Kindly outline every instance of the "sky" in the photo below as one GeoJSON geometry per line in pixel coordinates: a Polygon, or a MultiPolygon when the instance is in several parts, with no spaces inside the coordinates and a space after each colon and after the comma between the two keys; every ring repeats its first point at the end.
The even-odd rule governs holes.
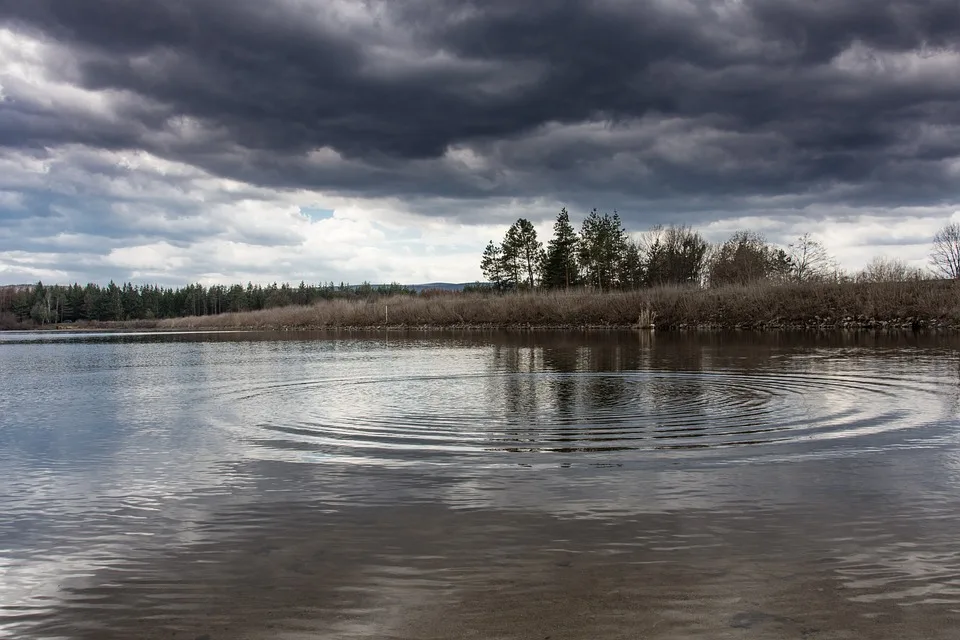
{"type": "Polygon", "coordinates": [[[255,282],[467,282],[481,279],[480,254],[520,216],[532,220],[545,242],[561,206],[576,224],[593,208],[619,212],[628,230],[639,233],[656,224],[691,224],[714,242],[740,229],[752,229],[783,245],[809,231],[846,269],[857,270],[878,254],[925,266],[935,230],[960,218],[960,7],[955,0],[545,0],[541,2],[445,0],[83,0],[0,0],[0,283],[129,281],[165,284],[255,282]]]}

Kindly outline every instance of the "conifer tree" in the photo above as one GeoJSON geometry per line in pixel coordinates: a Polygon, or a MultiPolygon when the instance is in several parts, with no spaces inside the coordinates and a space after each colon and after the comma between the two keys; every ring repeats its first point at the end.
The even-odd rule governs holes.
{"type": "Polygon", "coordinates": [[[568,211],[564,207],[558,215],[554,227],[554,237],[549,241],[546,253],[543,278],[544,285],[549,288],[567,288],[578,285],[580,281],[579,267],[577,261],[577,252],[579,241],[577,234],[570,222],[568,211]]]}

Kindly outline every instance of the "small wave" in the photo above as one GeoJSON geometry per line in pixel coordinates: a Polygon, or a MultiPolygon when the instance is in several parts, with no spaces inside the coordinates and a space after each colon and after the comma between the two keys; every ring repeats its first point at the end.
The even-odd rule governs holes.
{"type": "Polygon", "coordinates": [[[456,458],[517,454],[586,454],[634,456],[655,452],[700,451],[849,439],[919,426],[937,418],[945,403],[937,400],[943,391],[935,385],[917,380],[885,380],[847,375],[726,371],[641,371],[605,373],[484,373],[461,375],[402,375],[382,377],[338,377],[246,387],[222,399],[244,419],[230,428],[256,446],[277,451],[313,452],[326,458],[372,462],[453,462],[456,458]]]}

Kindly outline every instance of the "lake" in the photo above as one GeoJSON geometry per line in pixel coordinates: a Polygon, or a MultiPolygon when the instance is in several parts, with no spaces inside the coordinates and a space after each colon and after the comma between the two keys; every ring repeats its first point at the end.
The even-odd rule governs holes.
{"type": "Polygon", "coordinates": [[[0,638],[251,638],[956,638],[960,630],[960,338],[918,333],[424,333],[257,333],[103,334],[0,333],[0,638]]]}

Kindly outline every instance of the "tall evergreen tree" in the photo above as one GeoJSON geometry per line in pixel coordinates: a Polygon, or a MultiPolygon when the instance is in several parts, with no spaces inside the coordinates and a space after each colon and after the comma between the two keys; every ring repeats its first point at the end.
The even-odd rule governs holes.
{"type": "Polygon", "coordinates": [[[332,283],[317,287],[301,283],[300,288],[275,283],[266,287],[251,284],[228,287],[221,285],[206,287],[198,283],[175,289],[150,285],[118,284],[112,281],[104,287],[91,283],[83,287],[76,283],[69,286],[36,284],[24,287],[0,287],[0,314],[10,315],[15,323],[32,320],[38,324],[91,320],[97,321],[168,318],[189,315],[219,314],[228,311],[254,310],[297,303],[308,304],[320,299],[407,294],[415,294],[413,290],[397,284],[353,288],[345,286],[338,290],[332,283]]]}
{"type": "Polygon", "coordinates": [[[543,254],[542,243],[538,240],[536,231],[532,223],[526,219],[520,217],[509,229],[502,245],[505,261],[514,278],[514,282],[519,286],[525,286],[530,289],[534,289],[537,284],[543,261],[543,254]]]}
{"type": "Polygon", "coordinates": [[[577,251],[579,240],[576,232],[570,222],[568,211],[564,207],[558,215],[554,227],[554,237],[549,241],[546,253],[543,278],[544,285],[549,288],[568,288],[579,284],[579,267],[577,263],[577,251]]]}
{"type": "Polygon", "coordinates": [[[629,240],[625,243],[623,259],[620,266],[621,272],[619,278],[621,288],[637,289],[643,287],[646,273],[640,244],[634,240],[629,240]]]}
{"type": "Polygon", "coordinates": [[[579,258],[585,273],[587,283],[596,287],[601,291],[606,291],[619,285],[620,268],[627,244],[627,236],[618,213],[608,214],[601,214],[594,208],[584,221],[581,228],[581,239],[578,249],[579,258]]]}
{"type": "Polygon", "coordinates": [[[488,244],[483,254],[481,261],[481,269],[486,280],[490,282],[496,290],[503,290],[505,277],[501,245],[496,244],[491,240],[488,244]]]}
{"type": "Polygon", "coordinates": [[[501,251],[500,255],[503,287],[505,289],[513,289],[519,287],[521,280],[520,244],[515,225],[512,225],[506,233],[500,247],[501,251]]]}

